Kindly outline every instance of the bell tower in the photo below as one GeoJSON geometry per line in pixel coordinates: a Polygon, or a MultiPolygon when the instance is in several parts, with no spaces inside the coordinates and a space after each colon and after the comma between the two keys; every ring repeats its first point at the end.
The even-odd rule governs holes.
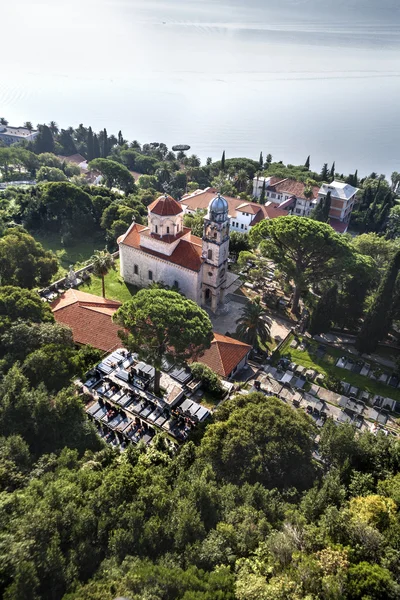
{"type": "Polygon", "coordinates": [[[202,256],[204,260],[202,267],[202,305],[209,306],[214,313],[217,309],[218,305],[223,303],[225,292],[227,277],[227,271],[229,247],[229,226],[228,205],[226,200],[219,193],[210,203],[208,207],[208,212],[204,219],[204,224],[202,248],[203,249],[202,256]]]}

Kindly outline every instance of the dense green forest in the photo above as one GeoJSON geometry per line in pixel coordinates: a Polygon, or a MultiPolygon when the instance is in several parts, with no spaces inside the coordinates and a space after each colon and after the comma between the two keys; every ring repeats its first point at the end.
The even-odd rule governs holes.
{"type": "MultiPolygon", "coordinates": [[[[42,127],[35,144],[0,149],[0,168],[4,182],[36,176],[37,186],[7,188],[0,196],[0,595],[7,600],[112,600],[120,595],[133,600],[386,600],[400,597],[400,444],[395,436],[356,432],[351,425],[338,426],[330,419],[318,432],[311,418],[280,400],[257,393],[239,394],[221,404],[208,422],[196,430],[189,442],[174,451],[163,433],[157,436],[150,448],[130,446],[123,454],[102,442],[84,413],[84,400],[71,384],[101,358],[94,348],[74,346],[71,330],[55,322],[49,306],[34,292],[57,276],[60,260],[35,240],[35,234],[58,236],[67,249],[94,232],[111,250],[131,222],[145,223],[148,205],[163,189],[179,198],[185,191],[213,184],[227,194],[251,198],[251,181],[255,174],[294,177],[310,184],[341,177],[325,164],[320,173],[311,172],[309,159],[300,167],[275,163],[270,155],[259,160],[222,158],[202,166],[197,156],[171,152],[162,142],[142,145],[84,127],[59,131],[54,122],[42,127]],[[56,157],[79,152],[104,176],[105,186],[89,185],[74,166],[56,157]],[[130,170],[142,174],[135,183],[130,170]]],[[[266,258],[275,260],[277,279],[311,310],[313,330],[324,331],[334,325],[359,332],[359,344],[377,344],[400,319],[398,179],[394,173],[390,184],[376,174],[360,181],[357,173],[343,178],[360,188],[360,207],[354,212],[354,226],[362,235],[341,237],[319,218],[286,217],[260,223],[247,238],[233,233],[231,250],[245,261],[250,257],[259,271],[266,258]]],[[[216,381],[198,365],[194,368],[215,387],[216,381]]],[[[194,228],[201,228],[202,215],[190,218],[194,228]]],[[[261,315],[250,307],[251,319],[261,315]]],[[[244,334],[249,335],[248,323],[243,323],[244,334]]]]}

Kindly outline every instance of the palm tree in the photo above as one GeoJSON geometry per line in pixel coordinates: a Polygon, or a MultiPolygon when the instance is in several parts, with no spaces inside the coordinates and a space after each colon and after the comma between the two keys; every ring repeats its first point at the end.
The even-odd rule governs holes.
{"type": "Polygon", "coordinates": [[[251,345],[255,348],[258,348],[260,342],[265,346],[270,339],[270,329],[268,321],[265,319],[266,313],[261,305],[259,296],[242,308],[242,316],[236,321],[237,325],[236,333],[241,340],[251,345]]]}
{"type": "Polygon", "coordinates": [[[93,272],[95,276],[101,277],[102,281],[102,295],[105,299],[105,277],[111,269],[115,269],[113,258],[110,253],[106,250],[102,251],[96,250],[90,260],[93,266],[93,272]]]}
{"type": "Polygon", "coordinates": [[[248,176],[246,170],[242,169],[240,169],[237,174],[236,177],[236,181],[238,188],[239,191],[244,191],[242,190],[246,187],[248,180],[248,176]]]}
{"type": "Polygon", "coordinates": [[[165,183],[169,183],[171,178],[171,173],[169,164],[163,161],[161,164],[161,166],[157,169],[156,174],[158,180],[161,186],[165,183]]]}
{"type": "Polygon", "coordinates": [[[53,135],[57,135],[59,132],[59,128],[56,122],[51,120],[48,126],[51,131],[53,135]]]}
{"type": "Polygon", "coordinates": [[[2,118],[4,117],[0,118],[0,124],[4,126],[7,126],[8,125],[8,121],[4,118],[2,118]]]}

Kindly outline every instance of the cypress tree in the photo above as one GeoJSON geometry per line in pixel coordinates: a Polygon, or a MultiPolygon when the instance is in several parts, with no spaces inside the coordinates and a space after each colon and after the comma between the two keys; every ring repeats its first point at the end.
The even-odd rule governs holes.
{"type": "Polygon", "coordinates": [[[392,318],[393,298],[396,282],[400,266],[400,251],[398,251],[390,262],[379,287],[375,298],[370,308],[365,317],[364,321],[357,337],[355,345],[358,351],[365,353],[370,353],[376,350],[379,342],[385,338],[390,328],[392,318]]]}
{"type": "Polygon", "coordinates": [[[221,162],[221,171],[225,171],[225,150],[224,150],[222,155],[221,162]]]}
{"type": "Polygon", "coordinates": [[[322,209],[322,218],[323,222],[327,222],[329,218],[329,214],[331,206],[331,193],[332,192],[328,191],[326,196],[323,200],[322,209]]]}
{"type": "Polygon", "coordinates": [[[50,129],[47,125],[41,125],[39,132],[35,140],[35,149],[37,153],[55,153],[55,148],[53,136],[50,129]]]}
{"type": "Polygon", "coordinates": [[[266,183],[264,178],[261,194],[260,197],[260,204],[264,205],[265,204],[266,192],[266,183]]]}
{"type": "Polygon", "coordinates": [[[323,197],[318,204],[316,206],[310,213],[310,218],[317,221],[324,222],[324,206],[325,200],[323,197]]]}
{"type": "Polygon", "coordinates": [[[94,134],[93,137],[93,152],[94,158],[100,158],[101,153],[100,152],[100,147],[98,138],[97,134],[94,134]]]}
{"type": "Polygon", "coordinates": [[[260,152],[259,163],[260,169],[264,168],[263,167],[263,156],[262,151],[260,152]]]}
{"type": "Polygon", "coordinates": [[[124,141],[121,130],[118,133],[118,145],[121,146],[124,144],[124,141]]]}
{"type": "Polygon", "coordinates": [[[357,187],[358,183],[358,170],[356,170],[354,174],[354,187],[357,187]]]}
{"type": "Polygon", "coordinates": [[[87,161],[90,162],[94,157],[94,151],[93,134],[92,129],[90,126],[88,130],[87,141],[87,161]]]}
{"type": "Polygon", "coordinates": [[[330,181],[332,182],[334,180],[335,174],[335,160],[332,164],[330,171],[330,181]]]}
{"type": "Polygon", "coordinates": [[[326,163],[324,163],[323,168],[322,168],[320,176],[322,181],[327,181],[329,173],[328,166],[328,164],[326,163]]]}
{"type": "Polygon", "coordinates": [[[103,133],[103,145],[102,149],[103,153],[103,157],[106,158],[108,155],[108,150],[109,152],[108,145],[108,137],[106,128],[104,128],[103,133]]]}
{"type": "Polygon", "coordinates": [[[304,165],[307,170],[310,170],[310,155],[309,155],[306,160],[305,165],[304,165]]]}
{"type": "Polygon", "coordinates": [[[332,326],[333,320],[334,322],[337,303],[338,288],[337,284],[334,284],[323,293],[311,315],[309,330],[312,335],[328,332],[332,326]]]}

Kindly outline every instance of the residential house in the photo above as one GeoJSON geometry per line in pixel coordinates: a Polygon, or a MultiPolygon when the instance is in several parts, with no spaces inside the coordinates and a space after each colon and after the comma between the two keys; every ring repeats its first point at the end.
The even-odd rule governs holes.
{"type": "Polygon", "coordinates": [[[266,200],[276,204],[280,209],[290,211],[290,214],[301,216],[309,216],[311,212],[330,191],[331,195],[330,224],[337,232],[345,233],[347,229],[355,202],[358,189],[350,185],[343,182],[334,181],[329,184],[325,184],[311,187],[311,196],[307,199],[304,193],[306,188],[306,184],[292,179],[281,179],[272,175],[271,177],[255,177],[253,181],[253,194],[256,198],[261,196],[264,180],[266,200]]]}
{"type": "Polygon", "coordinates": [[[329,184],[322,184],[318,194],[319,201],[327,195],[329,191],[331,195],[330,223],[337,231],[344,232],[346,231],[350,220],[352,211],[356,201],[356,195],[359,189],[343,182],[334,181],[329,184]]]}
{"type": "MultiPolygon", "coordinates": [[[[230,230],[242,233],[248,233],[255,224],[265,219],[269,219],[287,215],[287,211],[282,210],[274,204],[270,203],[263,205],[252,202],[245,201],[239,198],[224,196],[228,206],[228,215],[230,219],[230,230]]],[[[183,208],[184,214],[193,214],[197,211],[207,209],[209,202],[214,198],[217,193],[215,188],[209,187],[203,190],[200,189],[190,194],[184,195],[180,202],[183,208]]]]}
{"type": "Polygon", "coordinates": [[[283,179],[273,176],[269,177],[255,177],[253,181],[253,195],[258,198],[261,196],[264,180],[265,182],[265,192],[266,200],[278,206],[282,210],[291,211],[291,214],[299,216],[309,216],[311,211],[319,201],[318,196],[320,190],[319,186],[311,186],[311,196],[306,198],[305,192],[307,185],[302,182],[287,178],[283,179]]]}

